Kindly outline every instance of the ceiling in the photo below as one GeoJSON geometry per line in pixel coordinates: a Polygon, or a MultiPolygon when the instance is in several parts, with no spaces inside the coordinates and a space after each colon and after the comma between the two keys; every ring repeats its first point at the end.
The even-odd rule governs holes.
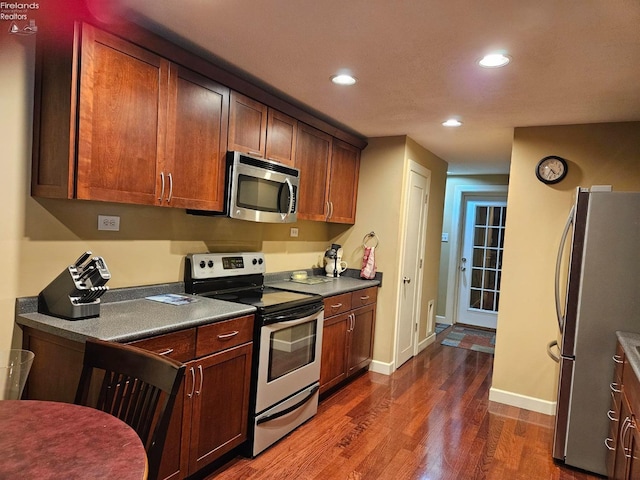
{"type": "Polygon", "coordinates": [[[117,0],[118,12],[179,42],[204,50],[236,70],[366,137],[406,135],[449,163],[449,173],[508,173],[514,127],[640,120],[640,0],[537,0],[533,2],[506,0],[212,0],[117,0]],[[502,69],[483,69],[475,62],[493,49],[506,52],[513,60],[502,69]],[[346,69],[358,78],[358,83],[350,87],[332,85],[328,77],[346,69]],[[458,128],[446,128],[440,124],[449,117],[458,117],[464,124],[458,128]]]}

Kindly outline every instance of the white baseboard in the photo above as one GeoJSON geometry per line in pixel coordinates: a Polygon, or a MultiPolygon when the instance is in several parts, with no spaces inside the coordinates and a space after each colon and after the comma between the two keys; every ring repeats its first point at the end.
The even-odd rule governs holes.
{"type": "Polygon", "coordinates": [[[447,319],[445,316],[436,315],[436,323],[447,324],[451,324],[447,319]]]}
{"type": "Polygon", "coordinates": [[[388,363],[373,360],[369,367],[369,371],[386,375],[391,375],[395,371],[395,367],[394,362],[388,363]]]}
{"type": "Polygon", "coordinates": [[[434,343],[436,338],[436,336],[435,332],[426,337],[423,341],[419,342],[418,347],[418,353],[422,351],[428,346],[434,343]]]}
{"type": "Polygon", "coordinates": [[[555,415],[556,411],[556,402],[547,401],[536,398],[502,390],[491,387],[489,394],[489,400],[492,401],[532,411],[548,415],[555,415]]]}

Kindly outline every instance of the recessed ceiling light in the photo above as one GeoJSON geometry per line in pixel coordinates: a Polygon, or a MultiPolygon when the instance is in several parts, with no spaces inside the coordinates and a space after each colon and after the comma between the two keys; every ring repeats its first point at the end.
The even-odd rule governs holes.
{"type": "Polygon", "coordinates": [[[456,119],[452,118],[451,118],[442,123],[443,126],[448,127],[458,127],[462,125],[462,122],[456,119]]]}
{"type": "Polygon", "coordinates": [[[496,68],[501,67],[507,65],[510,61],[510,57],[502,53],[490,53],[492,54],[485,55],[482,59],[478,61],[479,65],[486,68],[496,68]]]}
{"type": "Polygon", "coordinates": [[[352,85],[356,83],[357,79],[354,77],[350,75],[346,74],[337,74],[339,75],[334,75],[330,77],[332,82],[335,84],[342,85],[352,85]]]}

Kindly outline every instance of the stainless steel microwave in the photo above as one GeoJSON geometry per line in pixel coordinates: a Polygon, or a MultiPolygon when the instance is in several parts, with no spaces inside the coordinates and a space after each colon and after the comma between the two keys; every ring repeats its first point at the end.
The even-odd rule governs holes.
{"type": "Polygon", "coordinates": [[[229,217],[257,222],[278,223],[288,223],[295,222],[297,218],[298,192],[299,182],[299,170],[283,164],[259,158],[249,156],[239,152],[229,152],[227,160],[227,185],[226,212],[229,217]]]}

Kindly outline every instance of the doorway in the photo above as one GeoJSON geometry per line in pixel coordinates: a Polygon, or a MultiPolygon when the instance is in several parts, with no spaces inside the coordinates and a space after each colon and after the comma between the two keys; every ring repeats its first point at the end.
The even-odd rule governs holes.
{"type": "Polygon", "coordinates": [[[462,242],[458,264],[458,293],[457,322],[474,326],[496,329],[500,295],[501,272],[504,243],[505,224],[507,207],[506,198],[500,197],[485,197],[467,196],[464,200],[464,211],[462,242]]]}
{"type": "Polygon", "coordinates": [[[405,199],[403,215],[403,233],[401,241],[401,248],[398,293],[398,320],[396,330],[396,350],[395,367],[398,368],[404,363],[418,353],[418,329],[420,320],[422,293],[422,283],[423,259],[426,242],[426,230],[431,171],[409,159],[409,167],[405,183],[405,199]]]}

